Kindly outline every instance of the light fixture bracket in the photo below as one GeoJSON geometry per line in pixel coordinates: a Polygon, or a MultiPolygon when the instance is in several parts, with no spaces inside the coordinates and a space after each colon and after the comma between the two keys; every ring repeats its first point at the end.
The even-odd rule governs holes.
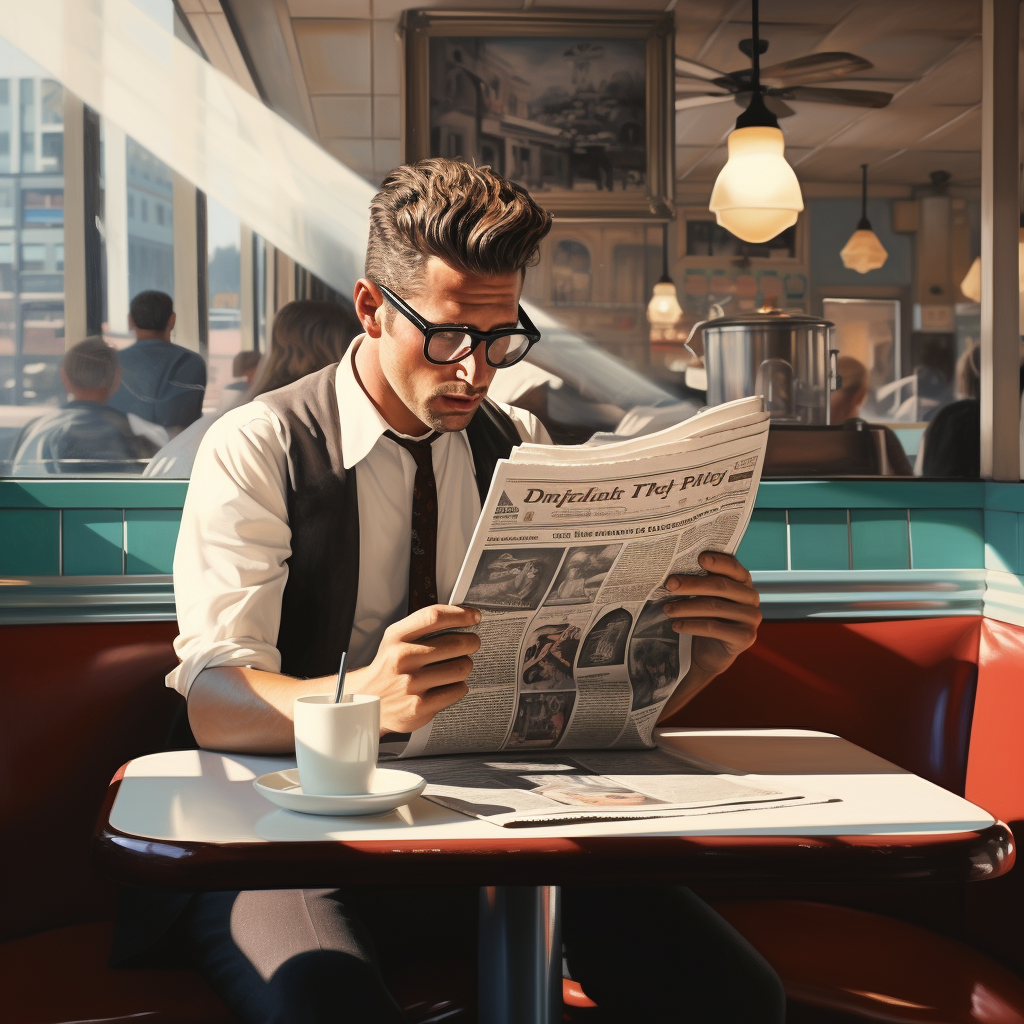
{"type": "Polygon", "coordinates": [[[763,127],[778,128],[778,119],[765,105],[760,82],[760,56],[767,48],[767,43],[760,40],[759,33],[758,0],[752,0],[752,38],[741,41],[740,48],[751,58],[751,99],[747,108],[737,119],[735,127],[739,129],[753,127],[763,127]]]}

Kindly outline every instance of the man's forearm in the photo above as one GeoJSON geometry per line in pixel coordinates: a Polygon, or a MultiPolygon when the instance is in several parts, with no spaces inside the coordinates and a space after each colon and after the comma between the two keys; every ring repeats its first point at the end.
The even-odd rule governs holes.
{"type": "Polygon", "coordinates": [[[302,679],[250,668],[225,666],[204,669],[194,680],[188,696],[189,722],[198,743],[204,748],[231,751],[272,754],[292,752],[294,745],[292,702],[300,695],[332,692],[335,682],[333,677],[302,679]]]}
{"type": "Polygon", "coordinates": [[[676,713],[720,673],[707,671],[691,663],[690,669],[676,688],[659,718],[659,724],[676,713]]]}

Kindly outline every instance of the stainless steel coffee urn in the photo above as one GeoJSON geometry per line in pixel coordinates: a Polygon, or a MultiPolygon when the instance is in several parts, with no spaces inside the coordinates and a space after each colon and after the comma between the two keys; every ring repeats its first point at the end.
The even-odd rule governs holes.
{"type": "Polygon", "coordinates": [[[707,405],[713,406],[744,397],[762,394],[773,424],[785,425],[821,426],[829,424],[830,392],[838,386],[835,363],[837,353],[832,347],[834,325],[828,321],[808,316],[769,311],[720,318],[695,324],[688,341],[691,345],[698,337],[702,342],[707,378],[707,405]]]}

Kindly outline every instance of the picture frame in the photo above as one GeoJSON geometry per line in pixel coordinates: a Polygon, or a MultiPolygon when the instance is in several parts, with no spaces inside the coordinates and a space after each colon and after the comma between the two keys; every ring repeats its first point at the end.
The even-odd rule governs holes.
{"type": "Polygon", "coordinates": [[[405,12],[406,84],[405,153],[409,163],[430,156],[451,156],[489,165],[530,190],[539,203],[557,217],[588,220],[615,218],[668,220],[673,214],[673,17],[622,12],[409,12],[405,12]]]}

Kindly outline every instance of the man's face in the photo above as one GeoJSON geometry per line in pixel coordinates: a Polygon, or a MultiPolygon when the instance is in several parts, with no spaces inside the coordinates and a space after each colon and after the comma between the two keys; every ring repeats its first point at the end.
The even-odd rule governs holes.
{"type": "MultiPolygon", "coordinates": [[[[486,363],[484,345],[459,363],[440,365],[429,362],[423,355],[423,334],[400,313],[385,306],[376,314],[382,333],[379,343],[379,360],[382,373],[396,395],[420,422],[437,431],[457,431],[466,427],[485,395],[496,370],[486,363]]],[[[396,288],[396,293],[429,322],[467,325],[483,331],[516,326],[523,276],[517,272],[491,276],[475,275],[454,269],[435,257],[427,261],[422,282],[415,292],[408,294],[396,288]]]]}

